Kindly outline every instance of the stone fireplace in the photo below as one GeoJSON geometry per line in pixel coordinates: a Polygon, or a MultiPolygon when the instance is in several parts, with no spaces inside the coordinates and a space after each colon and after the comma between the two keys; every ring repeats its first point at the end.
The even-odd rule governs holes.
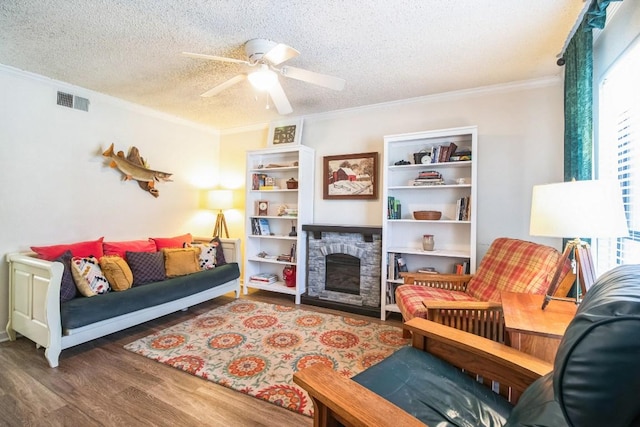
{"type": "Polygon", "coordinates": [[[318,225],[302,225],[302,230],[306,232],[307,252],[306,291],[300,299],[303,303],[379,317],[380,311],[381,227],[373,227],[318,225]]]}

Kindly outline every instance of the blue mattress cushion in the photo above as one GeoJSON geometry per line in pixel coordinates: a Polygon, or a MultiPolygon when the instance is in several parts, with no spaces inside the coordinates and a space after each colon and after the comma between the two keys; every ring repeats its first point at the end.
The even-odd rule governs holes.
{"type": "Polygon", "coordinates": [[[122,291],[89,297],[78,297],[61,304],[61,320],[63,331],[65,330],[77,328],[125,314],[179,299],[188,296],[219,286],[240,276],[238,263],[230,263],[216,268],[147,284],[122,291]]]}

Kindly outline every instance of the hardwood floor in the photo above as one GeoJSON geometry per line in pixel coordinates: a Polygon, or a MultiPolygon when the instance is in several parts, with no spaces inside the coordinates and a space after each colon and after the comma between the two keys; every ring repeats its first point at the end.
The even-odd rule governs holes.
{"type": "MultiPolygon", "coordinates": [[[[44,357],[44,348],[36,349],[34,343],[26,338],[0,343],[0,426],[281,426],[312,426],[312,419],[169,367],[123,349],[125,344],[203,313],[234,300],[231,294],[192,307],[186,312],[174,313],[147,323],[62,351],[59,368],[50,369],[44,357]]],[[[244,298],[293,306],[293,297],[262,291],[254,291],[244,298]]],[[[337,311],[305,305],[305,309],[329,313],[346,314],[337,311]]],[[[401,326],[399,317],[394,316],[385,323],[401,326]]],[[[361,318],[376,322],[381,320],[348,313],[350,317],[361,318]]]]}

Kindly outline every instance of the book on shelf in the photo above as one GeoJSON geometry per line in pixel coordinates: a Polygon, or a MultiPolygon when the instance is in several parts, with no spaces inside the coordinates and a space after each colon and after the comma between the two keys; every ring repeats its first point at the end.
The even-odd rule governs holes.
{"type": "Polygon", "coordinates": [[[451,156],[456,152],[457,146],[455,143],[452,142],[447,145],[440,145],[432,147],[431,151],[431,155],[432,163],[443,163],[451,161],[451,156]]]}
{"type": "Polygon", "coordinates": [[[438,179],[418,179],[420,178],[410,181],[410,185],[415,186],[427,186],[438,185],[442,185],[444,184],[444,180],[442,178],[438,179]]]}
{"type": "Polygon", "coordinates": [[[459,274],[461,275],[470,273],[469,263],[470,262],[466,261],[464,262],[455,264],[453,273],[455,274],[459,274]]]}
{"type": "Polygon", "coordinates": [[[294,243],[291,245],[290,254],[290,261],[292,262],[296,262],[297,256],[297,245],[298,244],[294,243]]]}
{"type": "Polygon", "coordinates": [[[468,161],[472,160],[472,153],[470,149],[468,148],[462,148],[459,150],[457,150],[450,156],[449,161],[468,161]]]}
{"type": "Polygon", "coordinates": [[[461,221],[468,221],[470,217],[470,197],[466,196],[468,197],[463,197],[457,200],[456,207],[456,214],[455,219],[461,221]]]}
{"type": "Polygon", "coordinates": [[[272,273],[257,273],[259,274],[252,275],[250,276],[250,280],[256,282],[260,282],[269,284],[272,283],[276,282],[278,280],[278,276],[276,274],[272,273]]]}
{"type": "Polygon", "coordinates": [[[439,274],[439,272],[433,267],[422,267],[417,270],[418,273],[433,274],[439,274]]]}
{"type": "Polygon", "coordinates": [[[260,235],[267,236],[271,234],[270,229],[270,227],[268,219],[264,218],[257,218],[259,226],[260,234],[260,235]]]}
{"type": "Polygon", "coordinates": [[[388,198],[387,218],[390,219],[401,219],[401,204],[399,200],[394,197],[390,196],[388,198]]]}
{"type": "Polygon", "coordinates": [[[255,173],[253,174],[252,175],[252,190],[259,190],[260,188],[261,187],[265,185],[265,180],[267,177],[267,175],[262,173],[255,173]]]}
{"type": "Polygon", "coordinates": [[[455,153],[457,149],[457,146],[454,142],[450,143],[447,149],[445,160],[445,162],[447,162],[451,161],[451,156],[455,153]]]}
{"type": "Polygon", "coordinates": [[[408,268],[405,260],[399,253],[396,257],[396,261],[398,269],[398,272],[408,272],[408,268]]]}
{"type": "Polygon", "coordinates": [[[387,286],[387,304],[394,304],[396,303],[395,298],[395,292],[397,288],[397,287],[401,285],[400,283],[389,283],[387,286]]]}
{"type": "Polygon", "coordinates": [[[259,190],[264,191],[276,190],[279,189],[279,186],[275,185],[263,185],[259,187],[259,190]]]}
{"type": "Polygon", "coordinates": [[[251,231],[252,235],[261,235],[261,232],[258,218],[251,218],[251,231]]]}

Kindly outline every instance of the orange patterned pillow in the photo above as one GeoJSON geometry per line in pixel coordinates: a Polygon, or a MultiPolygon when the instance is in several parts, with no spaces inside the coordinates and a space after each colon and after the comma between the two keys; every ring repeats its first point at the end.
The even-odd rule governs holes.
{"type": "Polygon", "coordinates": [[[189,248],[163,248],[165,269],[167,277],[174,277],[193,273],[201,271],[199,263],[200,247],[191,247],[189,248]]]}
{"type": "Polygon", "coordinates": [[[127,262],[121,256],[110,256],[106,255],[100,258],[99,263],[103,273],[111,287],[115,291],[122,291],[131,288],[133,281],[133,274],[127,262]]]}

